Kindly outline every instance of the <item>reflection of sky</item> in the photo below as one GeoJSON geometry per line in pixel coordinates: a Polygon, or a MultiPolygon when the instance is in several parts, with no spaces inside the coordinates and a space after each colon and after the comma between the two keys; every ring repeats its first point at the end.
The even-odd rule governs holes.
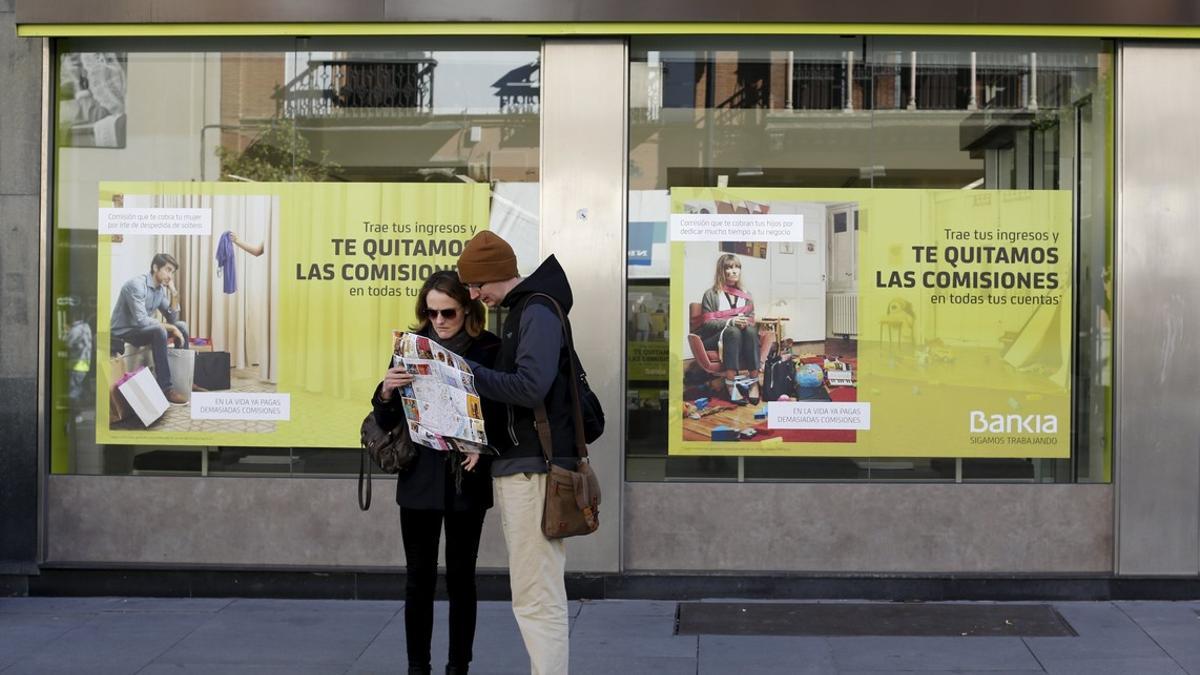
{"type": "Polygon", "coordinates": [[[500,100],[496,95],[496,90],[491,85],[513,69],[526,65],[537,60],[538,52],[453,52],[437,51],[432,54],[437,63],[434,80],[434,108],[436,114],[473,113],[498,113],[500,100]]]}

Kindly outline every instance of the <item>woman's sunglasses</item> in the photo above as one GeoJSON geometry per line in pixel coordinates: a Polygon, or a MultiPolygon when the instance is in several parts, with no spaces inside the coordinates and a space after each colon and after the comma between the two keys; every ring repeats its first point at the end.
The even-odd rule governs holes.
{"type": "Polygon", "coordinates": [[[458,310],[454,308],[450,308],[448,309],[426,309],[425,313],[428,319],[433,320],[440,314],[443,319],[452,320],[458,315],[458,310]]]}

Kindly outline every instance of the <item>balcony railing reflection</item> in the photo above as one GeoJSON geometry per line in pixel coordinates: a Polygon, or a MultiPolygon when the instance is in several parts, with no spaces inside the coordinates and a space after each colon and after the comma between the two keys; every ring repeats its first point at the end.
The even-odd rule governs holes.
{"type": "MultiPolygon", "coordinates": [[[[740,110],[842,111],[885,110],[1037,112],[1039,108],[1061,108],[1071,104],[1072,86],[1084,86],[1075,79],[1096,69],[1084,55],[1063,53],[934,51],[876,51],[864,63],[854,50],[840,53],[775,52],[770,62],[754,59],[748,62],[712,61],[682,61],[673,79],[673,61],[664,62],[657,55],[633,69],[639,89],[634,107],[635,120],[658,121],[664,108],[709,107],[722,112],[740,110]],[[762,73],[756,78],[742,77],[743,73],[762,73]],[[733,72],[737,77],[722,75],[733,72]]],[[[743,116],[723,115],[731,122],[742,122],[743,116]]]]}
{"type": "Polygon", "coordinates": [[[331,59],[310,61],[307,68],[275,93],[280,117],[293,119],[301,118],[396,117],[432,114],[436,60],[428,58],[379,60],[365,59],[331,59]]]}
{"type": "Polygon", "coordinates": [[[1056,56],[1039,60],[1038,53],[922,52],[876,54],[872,62],[857,64],[852,51],[835,60],[795,60],[791,62],[789,107],[796,110],[880,110],[904,108],[911,110],[1036,110],[1040,107],[1058,108],[1067,103],[1073,74],[1080,65],[1056,56]]]}

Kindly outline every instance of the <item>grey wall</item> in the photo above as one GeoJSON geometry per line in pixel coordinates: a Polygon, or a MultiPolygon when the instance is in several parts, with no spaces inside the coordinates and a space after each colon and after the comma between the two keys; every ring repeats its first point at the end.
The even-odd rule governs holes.
{"type": "Polygon", "coordinates": [[[1125,575],[1157,574],[1194,575],[1200,573],[1200,344],[1200,280],[1195,259],[1200,248],[1200,126],[1196,125],[1200,102],[1200,51],[1193,44],[1175,45],[1124,45],[1120,51],[1118,156],[1120,196],[1117,228],[1116,317],[1116,380],[1118,520],[1117,573],[1125,575]]]}
{"type": "MultiPolygon", "coordinates": [[[[157,564],[186,566],[200,564],[240,567],[398,567],[404,564],[394,480],[375,480],[372,509],[361,513],[356,502],[357,479],[104,476],[79,476],[51,475],[47,487],[47,559],[54,562],[157,564]]],[[[496,511],[489,511],[477,562],[481,568],[507,568],[507,559],[496,511]]]]}
{"type": "Polygon", "coordinates": [[[864,573],[1112,573],[1112,489],[1111,485],[875,484],[727,484],[633,483],[626,485],[626,517],[625,568],[630,571],[683,570],[687,571],[864,573]]]}
{"type": "MultiPolygon", "coordinates": [[[[629,571],[943,573],[1112,573],[1112,485],[691,484],[632,483],[624,488],[624,569],[629,571]]],[[[376,502],[366,514],[357,510],[354,479],[52,476],[48,482],[48,559],[54,562],[124,563],[177,565],[212,564],[239,567],[397,567],[404,564],[398,518],[388,481],[376,484],[376,502]]],[[[607,570],[616,546],[594,535],[567,544],[570,570],[607,570]]],[[[480,550],[480,568],[502,569],[508,566],[497,513],[490,512],[480,550]]],[[[604,527],[617,536],[617,490],[607,493],[604,527]]]]}
{"type": "Polygon", "coordinates": [[[37,555],[37,494],[38,478],[37,423],[39,406],[37,389],[40,234],[39,219],[42,40],[18,39],[16,35],[12,0],[0,0],[0,191],[0,382],[0,534],[0,574],[30,572],[37,555]]]}

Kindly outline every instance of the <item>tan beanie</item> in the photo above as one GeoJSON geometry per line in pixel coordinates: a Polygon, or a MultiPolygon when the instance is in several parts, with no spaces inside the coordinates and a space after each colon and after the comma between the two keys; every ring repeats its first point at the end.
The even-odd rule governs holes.
{"type": "Polygon", "coordinates": [[[458,272],[461,282],[465,284],[475,284],[508,280],[518,276],[517,261],[512,247],[503,239],[492,232],[486,230],[480,232],[468,241],[457,261],[458,272]]]}

